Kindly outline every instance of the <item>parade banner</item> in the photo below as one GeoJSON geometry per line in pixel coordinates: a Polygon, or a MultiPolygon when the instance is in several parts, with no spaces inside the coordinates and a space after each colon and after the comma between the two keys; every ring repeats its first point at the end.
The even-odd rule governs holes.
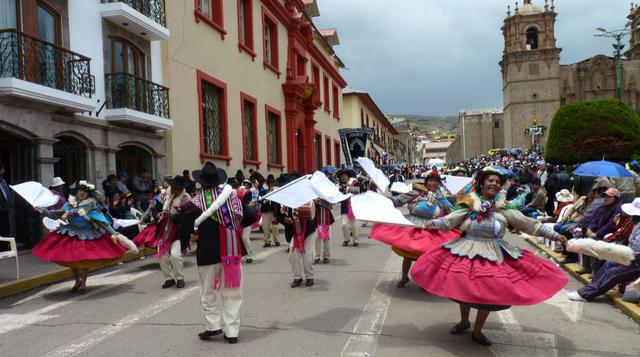
{"type": "Polygon", "coordinates": [[[366,157],[369,139],[373,133],[373,128],[344,128],[338,130],[340,137],[343,153],[345,157],[346,165],[353,167],[355,164],[355,160],[359,157],[366,157]]]}

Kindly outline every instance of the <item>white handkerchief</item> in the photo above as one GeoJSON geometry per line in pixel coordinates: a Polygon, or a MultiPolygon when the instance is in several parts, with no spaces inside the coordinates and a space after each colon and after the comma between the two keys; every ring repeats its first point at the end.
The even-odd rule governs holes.
{"type": "Polygon", "coordinates": [[[379,190],[385,193],[389,186],[390,182],[388,178],[380,169],[376,168],[374,163],[369,158],[361,157],[356,160],[374,183],[375,183],[379,190]]]}
{"type": "Polygon", "coordinates": [[[9,186],[19,195],[33,207],[40,207],[44,208],[49,207],[57,203],[59,199],[59,197],[53,194],[49,189],[42,186],[39,182],[31,181],[16,185],[9,186]]]}
{"type": "Polygon", "coordinates": [[[368,191],[363,194],[355,195],[351,197],[351,206],[356,219],[366,221],[377,222],[395,225],[410,226],[415,226],[414,224],[405,218],[401,211],[395,208],[391,200],[377,193],[370,191],[368,191]]]}
{"type": "Polygon", "coordinates": [[[323,199],[330,203],[334,204],[345,200],[352,196],[351,194],[342,194],[336,186],[327,178],[325,174],[317,170],[309,180],[312,186],[312,188],[319,198],[323,199]]]}

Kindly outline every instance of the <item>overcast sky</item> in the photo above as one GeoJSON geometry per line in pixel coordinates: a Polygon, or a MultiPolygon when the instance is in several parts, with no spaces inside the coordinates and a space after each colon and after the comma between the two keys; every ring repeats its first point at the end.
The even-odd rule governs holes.
{"type": "MultiPolygon", "coordinates": [[[[337,27],[341,45],[334,48],[347,67],[342,72],[350,88],[369,92],[384,112],[393,113],[435,115],[456,115],[462,109],[502,107],[502,83],[498,63],[502,56],[503,40],[500,28],[505,17],[508,3],[513,11],[515,1],[493,0],[318,0],[321,17],[314,19],[319,28],[337,27]]],[[[556,25],[557,45],[562,48],[561,64],[573,63],[598,54],[612,55],[611,39],[593,37],[595,27],[618,30],[626,24],[631,1],[625,0],[557,0],[556,5],[557,18],[556,25]]],[[[542,8],[545,0],[533,0],[534,4],[542,8]]]]}

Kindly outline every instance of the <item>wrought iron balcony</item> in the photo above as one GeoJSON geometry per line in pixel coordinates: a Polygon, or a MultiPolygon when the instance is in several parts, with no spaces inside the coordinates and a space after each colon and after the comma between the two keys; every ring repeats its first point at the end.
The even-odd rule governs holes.
{"type": "Polygon", "coordinates": [[[84,56],[50,43],[12,29],[0,30],[0,78],[16,78],[73,94],[90,98],[92,90],[92,81],[90,73],[90,58],[84,56]]]}
{"type": "Polygon", "coordinates": [[[125,73],[105,74],[106,84],[106,105],[108,109],[127,108],[159,117],[169,119],[169,89],[163,86],[141,78],[125,73]]]}
{"type": "Polygon", "coordinates": [[[116,3],[120,2],[125,4],[136,10],[147,17],[151,19],[162,26],[166,27],[166,15],[165,0],[123,0],[119,1],[113,0],[101,0],[102,3],[116,3]]]}

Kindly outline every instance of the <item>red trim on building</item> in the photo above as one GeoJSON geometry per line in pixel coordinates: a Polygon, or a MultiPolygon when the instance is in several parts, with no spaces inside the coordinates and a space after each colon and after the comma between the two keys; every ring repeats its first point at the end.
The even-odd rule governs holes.
{"type": "Polygon", "coordinates": [[[341,144],[339,140],[335,139],[334,140],[334,153],[335,159],[334,163],[337,168],[340,168],[341,166],[341,144]]]}
{"type": "Polygon", "coordinates": [[[337,119],[338,120],[340,119],[339,104],[339,91],[337,86],[333,85],[333,89],[332,87],[333,93],[333,117],[337,119]]]}
{"type": "Polygon", "coordinates": [[[314,129],[313,151],[314,165],[316,167],[311,171],[319,170],[322,168],[324,160],[323,159],[323,136],[321,131],[314,129]],[[316,155],[319,155],[319,160],[317,160],[316,155]]]}
{"type": "Polygon", "coordinates": [[[254,62],[257,55],[254,50],[254,42],[253,19],[252,14],[253,16],[253,0],[238,0],[237,3],[238,10],[237,12],[238,34],[238,44],[240,52],[244,51],[250,55],[254,62]],[[242,10],[243,14],[244,22],[244,29],[245,37],[244,39],[240,38],[241,34],[241,23],[242,23],[240,15],[242,10]],[[241,4],[243,5],[241,10],[241,4]]]}
{"type": "Polygon", "coordinates": [[[281,73],[279,69],[279,62],[278,23],[274,17],[268,12],[264,6],[262,8],[262,32],[263,56],[263,66],[265,69],[268,68],[273,71],[280,77],[281,73]],[[267,52],[266,48],[264,30],[267,25],[269,26],[270,30],[270,39],[271,63],[267,62],[267,52]]]}
{"type": "Polygon", "coordinates": [[[332,157],[331,153],[331,149],[332,143],[331,138],[329,135],[325,134],[325,165],[327,166],[331,165],[332,157]]]}
{"type": "Polygon", "coordinates": [[[275,108],[265,104],[265,114],[267,147],[267,165],[268,169],[274,168],[283,169],[285,167],[282,160],[283,155],[282,150],[282,116],[280,111],[275,108]],[[269,137],[269,113],[276,114],[278,118],[277,121],[276,141],[277,151],[277,162],[270,162],[269,148],[271,143],[269,137]]]}
{"type": "Polygon", "coordinates": [[[323,74],[323,80],[324,106],[324,110],[328,113],[332,112],[331,111],[330,106],[330,97],[329,84],[329,80],[327,76],[323,74]]]}
{"type": "Polygon", "coordinates": [[[258,170],[261,164],[259,160],[259,156],[257,132],[257,99],[243,92],[240,92],[240,99],[242,122],[241,121],[242,126],[243,160],[243,165],[245,169],[249,165],[255,165],[258,170]],[[252,118],[254,131],[252,140],[253,142],[253,153],[254,159],[251,160],[247,159],[245,148],[247,147],[246,140],[247,134],[245,130],[244,119],[245,121],[245,102],[249,102],[253,104],[253,111],[252,118]]]}
{"type": "Polygon", "coordinates": [[[211,0],[212,12],[212,17],[200,11],[198,4],[198,0],[194,0],[194,10],[195,20],[198,24],[201,20],[210,26],[220,33],[222,41],[224,39],[227,33],[224,27],[223,4],[223,0],[211,0]]]}
{"type": "Polygon", "coordinates": [[[227,97],[227,88],[226,83],[216,79],[197,69],[197,84],[199,119],[200,154],[201,162],[208,160],[206,159],[222,160],[226,161],[226,165],[229,166],[232,159],[229,155],[228,126],[227,97]],[[206,82],[219,88],[222,92],[221,104],[222,118],[222,132],[220,133],[222,141],[223,154],[219,155],[215,154],[206,153],[204,148],[203,121],[202,98],[202,82],[206,82]]]}

